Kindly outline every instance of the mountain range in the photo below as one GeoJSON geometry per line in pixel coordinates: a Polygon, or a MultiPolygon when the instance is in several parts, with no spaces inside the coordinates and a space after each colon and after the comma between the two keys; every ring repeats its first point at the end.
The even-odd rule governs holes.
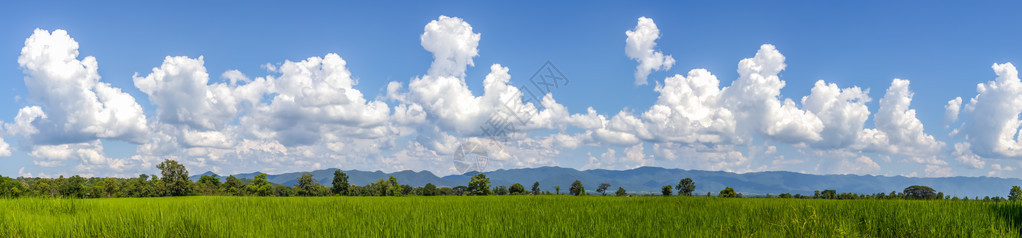
{"type": "MultiPolygon", "coordinates": [[[[747,196],[785,193],[811,195],[817,190],[835,189],[838,193],[848,192],[866,194],[901,192],[907,187],[913,185],[922,185],[931,187],[948,195],[973,197],[996,196],[1006,197],[1011,186],[1022,185],[1022,180],[1014,178],[974,177],[951,177],[927,178],[896,176],[850,175],[817,175],[778,171],[741,173],[644,167],[626,170],[606,170],[600,169],[580,171],[572,168],[550,167],[539,167],[490,171],[485,173],[491,181],[491,186],[509,186],[515,183],[521,183],[528,191],[534,182],[540,182],[540,190],[555,192],[554,186],[560,186],[560,193],[566,193],[573,181],[580,180],[589,193],[595,193],[596,188],[603,182],[612,185],[607,193],[612,193],[620,186],[630,193],[649,194],[658,194],[664,185],[677,185],[682,178],[692,178],[697,186],[694,194],[717,193],[727,186],[747,196]]],[[[353,170],[343,170],[349,177],[349,183],[361,186],[393,176],[402,184],[421,186],[431,183],[440,187],[451,187],[467,185],[470,179],[476,172],[439,177],[428,171],[415,172],[408,170],[391,173],[353,170]]],[[[304,172],[294,172],[266,176],[273,183],[292,186],[297,183],[297,179],[304,172]]],[[[335,169],[309,171],[319,183],[330,186],[335,169]]],[[[260,172],[235,174],[234,177],[251,179],[260,172]]],[[[200,176],[213,174],[212,171],[190,177],[197,181],[200,176]]]]}

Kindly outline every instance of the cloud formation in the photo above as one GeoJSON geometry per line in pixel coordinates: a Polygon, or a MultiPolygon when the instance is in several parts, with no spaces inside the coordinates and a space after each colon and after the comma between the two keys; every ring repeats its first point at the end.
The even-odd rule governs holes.
{"type": "Polygon", "coordinates": [[[97,61],[92,55],[79,60],[78,43],[63,30],[48,31],[37,29],[26,41],[17,62],[26,76],[24,80],[31,101],[41,105],[41,109],[21,110],[30,114],[17,116],[30,122],[23,125],[31,128],[17,128],[18,132],[39,132],[25,135],[31,137],[36,143],[49,144],[76,143],[89,141],[101,138],[120,139],[141,144],[148,132],[147,121],[142,109],[132,96],[100,80],[97,61]]]}
{"type": "Polygon", "coordinates": [[[635,85],[643,85],[648,84],[647,78],[650,73],[655,70],[669,70],[675,62],[674,58],[670,55],[664,55],[662,52],[654,50],[656,45],[656,41],[660,36],[660,32],[653,20],[645,17],[640,17],[634,29],[625,32],[627,36],[626,41],[625,52],[628,57],[634,60],[638,61],[639,65],[637,66],[634,74],[635,80],[635,85]]]}

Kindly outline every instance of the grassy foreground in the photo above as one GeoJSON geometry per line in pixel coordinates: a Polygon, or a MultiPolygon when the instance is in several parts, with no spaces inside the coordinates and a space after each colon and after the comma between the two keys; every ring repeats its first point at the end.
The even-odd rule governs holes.
{"type": "Polygon", "coordinates": [[[616,237],[683,236],[767,237],[789,236],[806,237],[949,237],[1019,237],[1022,226],[1022,203],[999,202],[867,200],[747,199],[730,199],[687,197],[646,197],[491,196],[483,197],[192,197],[96,199],[80,200],[34,198],[0,199],[0,237],[255,237],[413,236],[420,237],[454,236],[577,237],[612,236],[616,237]]]}

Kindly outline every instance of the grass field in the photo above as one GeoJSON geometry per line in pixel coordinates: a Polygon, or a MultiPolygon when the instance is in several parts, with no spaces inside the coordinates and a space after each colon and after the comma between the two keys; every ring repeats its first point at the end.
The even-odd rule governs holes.
{"type": "Polygon", "coordinates": [[[875,200],[743,199],[684,197],[644,197],[490,196],[486,197],[295,197],[273,198],[251,197],[187,197],[94,199],[80,200],[29,198],[0,200],[0,237],[251,237],[408,236],[423,237],[452,236],[579,237],[611,236],[615,237],[684,236],[769,237],[787,236],[812,237],[1019,237],[1022,226],[1022,203],[990,202],[875,200]]]}

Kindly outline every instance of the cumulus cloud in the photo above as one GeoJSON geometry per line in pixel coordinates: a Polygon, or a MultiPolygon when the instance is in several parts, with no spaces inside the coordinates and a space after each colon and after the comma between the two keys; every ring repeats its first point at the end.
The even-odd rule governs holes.
{"type": "Polygon", "coordinates": [[[279,77],[267,76],[265,81],[268,86],[267,93],[272,95],[268,103],[257,103],[251,112],[241,118],[241,124],[261,139],[274,138],[286,146],[297,145],[307,145],[317,142],[326,134],[336,134],[366,138],[377,138],[394,133],[386,125],[391,110],[386,103],[376,100],[368,101],[359,90],[352,88],[358,84],[346,67],[346,61],[336,54],[328,54],[323,57],[313,57],[297,62],[286,61],[278,67],[279,77]]]}
{"type": "Polygon", "coordinates": [[[643,85],[647,84],[647,78],[650,73],[655,70],[669,70],[675,62],[674,58],[670,55],[665,55],[659,51],[655,51],[656,41],[660,36],[660,32],[653,20],[645,17],[640,17],[634,29],[625,32],[627,36],[626,41],[625,52],[628,57],[639,62],[634,74],[635,78],[635,85],[643,85]]]}
{"type": "Polygon", "coordinates": [[[955,99],[949,100],[945,106],[945,113],[944,122],[946,126],[958,120],[958,118],[962,103],[962,97],[956,97],[955,99]]]}
{"type": "Polygon", "coordinates": [[[962,126],[961,132],[970,144],[973,152],[979,156],[995,158],[1022,156],[1022,142],[1017,137],[1022,122],[1018,119],[1022,111],[1022,83],[1019,78],[1017,69],[1010,63],[1003,64],[993,64],[992,68],[997,76],[996,80],[978,84],[976,88],[978,94],[965,105],[964,116],[969,119],[967,124],[962,126]]]}
{"type": "Polygon", "coordinates": [[[1,137],[0,138],[0,157],[7,157],[11,156],[12,152],[11,152],[9,144],[1,137]]]}
{"type": "Polygon", "coordinates": [[[875,129],[866,129],[861,138],[861,148],[883,152],[915,156],[934,155],[944,146],[944,142],[938,141],[931,135],[925,133],[923,124],[916,116],[915,110],[910,108],[913,94],[909,89],[910,81],[901,79],[894,79],[882,99],[877,113],[874,118],[875,129]]]}
{"type": "Polygon", "coordinates": [[[425,49],[433,54],[434,60],[429,70],[429,75],[436,76],[444,76],[463,77],[467,66],[474,66],[473,58],[478,56],[478,44],[482,34],[473,32],[471,25],[460,18],[444,16],[440,16],[439,19],[432,21],[425,26],[424,32],[421,36],[421,45],[425,49]]]}
{"type": "Polygon", "coordinates": [[[20,131],[39,131],[31,137],[36,142],[46,144],[78,143],[101,138],[120,139],[138,143],[143,141],[148,130],[147,121],[142,109],[131,95],[100,81],[97,61],[92,55],[79,60],[78,43],[63,30],[48,31],[37,29],[26,41],[18,61],[25,75],[24,81],[32,102],[41,104],[43,110],[21,110],[38,116],[18,116],[22,118],[32,118],[37,119],[23,125],[31,124],[33,128],[21,128],[20,131]]]}

